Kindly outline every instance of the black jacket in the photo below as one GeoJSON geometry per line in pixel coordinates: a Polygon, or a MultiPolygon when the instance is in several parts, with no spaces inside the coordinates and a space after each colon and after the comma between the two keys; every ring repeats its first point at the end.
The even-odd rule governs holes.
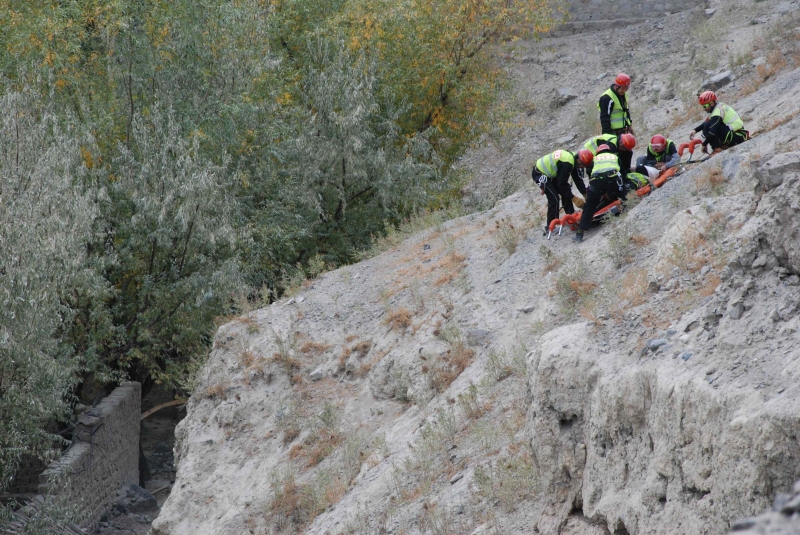
{"type": "Polygon", "coordinates": [[[565,162],[558,162],[556,168],[557,170],[556,183],[566,183],[571,176],[573,181],[581,194],[586,195],[586,188],[582,178],[579,176],[577,165],[572,165],[565,162]]]}
{"type": "MultiPolygon", "coordinates": [[[[599,100],[600,116],[601,128],[603,134],[615,134],[619,132],[611,129],[610,110],[616,105],[610,97],[604,93],[599,100]]],[[[628,119],[630,119],[630,113],[628,108],[626,95],[620,96],[618,93],[617,96],[628,119]]]]}

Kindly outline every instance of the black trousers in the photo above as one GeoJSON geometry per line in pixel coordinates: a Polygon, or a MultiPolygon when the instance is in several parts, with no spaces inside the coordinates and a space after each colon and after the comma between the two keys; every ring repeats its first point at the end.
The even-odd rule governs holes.
{"type": "Polygon", "coordinates": [[[620,150],[617,155],[620,168],[620,172],[624,180],[630,171],[633,154],[633,151],[628,151],[620,150]]]}
{"type": "Polygon", "coordinates": [[[564,208],[565,213],[570,214],[574,213],[574,206],[572,201],[573,193],[570,185],[568,181],[558,181],[551,179],[545,175],[537,175],[534,179],[546,196],[548,201],[547,224],[548,228],[552,220],[559,218],[559,199],[564,208]]]}
{"type": "Polygon", "coordinates": [[[590,228],[593,219],[605,196],[611,199],[617,199],[622,198],[625,193],[624,188],[620,190],[622,182],[616,175],[591,179],[587,191],[587,196],[585,206],[584,204],[579,227],[582,231],[590,228]]]}
{"type": "Polygon", "coordinates": [[[709,135],[704,131],[704,136],[708,144],[714,149],[726,149],[739,144],[749,139],[749,133],[743,129],[736,131],[731,131],[726,125],[722,124],[720,128],[720,137],[709,135]]]}

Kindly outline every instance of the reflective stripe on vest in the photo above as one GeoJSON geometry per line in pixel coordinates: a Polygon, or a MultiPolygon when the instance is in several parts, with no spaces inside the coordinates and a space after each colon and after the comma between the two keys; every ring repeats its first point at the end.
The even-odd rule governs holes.
{"type": "Polygon", "coordinates": [[[606,175],[613,172],[620,173],[620,168],[617,156],[616,154],[606,152],[598,155],[594,158],[592,176],[593,179],[599,175],[606,175]]]}
{"type": "Polygon", "coordinates": [[[719,103],[715,108],[710,117],[722,116],[723,123],[732,131],[737,131],[743,129],[743,122],[735,110],[726,104],[719,103]],[[724,110],[724,116],[722,113],[724,110]]]}
{"type": "MultiPolygon", "coordinates": [[[[610,88],[602,94],[607,95],[611,98],[614,105],[612,110],[608,110],[610,119],[610,125],[613,130],[618,130],[623,129],[631,124],[631,122],[627,115],[626,111],[622,105],[618,95],[610,88]]],[[[627,107],[627,97],[623,96],[626,105],[627,107]]],[[[598,101],[598,110],[600,110],[600,104],[598,101]]]]}
{"type": "Polygon", "coordinates": [[[582,148],[591,151],[593,155],[596,155],[598,146],[605,143],[606,144],[609,142],[613,144],[616,149],[618,143],[617,136],[613,134],[603,134],[598,136],[595,136],[589,139],[583,144],[582,148]]]}
{"type": "Polygon", "coordinates": [[[552,179],[557,177],[557,162],[565,162],[574,166],[575,162],[573,154],[568,151],[562,150],[558,150],[537,160],[536,167],[541,173],[552,179]]]}
{"type": "Polygon", "coordinates": [[[652,149],[652,143],[648,145],[648,155],[652,157],[656,162],[660,162],[665,159],[669,153],[670,146],[674,145],[673,141],[668,139],[665,147],[664,152],[658,153],[652,149]]]}

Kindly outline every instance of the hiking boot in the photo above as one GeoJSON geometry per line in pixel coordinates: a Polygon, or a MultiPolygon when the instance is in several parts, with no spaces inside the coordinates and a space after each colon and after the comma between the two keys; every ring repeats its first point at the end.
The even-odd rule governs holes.
{"type": "Polygon", "coordinates": [[[583,237],[584,235],[583,231],[577,231],[573,237],[573,241],[576,243],[580,243],[583,241],[583,237]]]}

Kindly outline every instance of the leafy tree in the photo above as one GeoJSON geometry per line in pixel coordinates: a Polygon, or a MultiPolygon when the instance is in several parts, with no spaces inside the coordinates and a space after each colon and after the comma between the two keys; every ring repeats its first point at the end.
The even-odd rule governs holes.
{"type": "Polygon", "coordinates": [[[133,378],[144,382],[155,381],[177,387],[185,386],[208,349],[214,317],[223,312],[240,285],[237,259],[233,251],[237,236],[233,223],[238,203],[232,192],[235,175],[227,169],[227,158],[219,166],[202,155],[199,134],[186,135],[177,124],[172,111],[154,107],[146,118],[137,114],[133,119],[131,149],[122,144],[107,180],[107,196],[102,206],[107,227],[102,254],[113,257],[115,262],[104,274],[116,290],[108,305],[118,332],[116,336],[105,341],[104,358],[109,366],[126,371],[133,378]]]}
{"type": "Polygon", "coordinates": [[[391,101],[380,102],[376,65],[363,54],[352,54],[342,46],[318,40],[309,42],[307,56],[312,60],[304,75],[299,97],[305,111],[303,119],[296,122],[295,132],[275,148],[270,164],[271,179],[282,186],[273,198],[292,207],[306,231],[295,245],[297,260],[306,260],[319,253],[330,262],[340,263],[348,261],[353,250],[367,247],[372,236],[381,233],[386,221],[398,223],[405,215],[425,206],[429,192],[437,187],[439,163],[424,135],[404,136],[396,121],[404,110],[395,107],[391,101]]]}
{"type": "Polygon", "coordinates": [[[24,454],[48,458],[62,438],[45,430],[45,423],[68,417],[72,403],[69,393],[87,366],[85,357],[74,352],[64,334],[76,312],[61,298],[72,291],[101,296],[106,289],[104,282],[89,266],[86,244],[92,240],[93,224],[99,215],[95,192],[84,184],[87,177],[80,151],[94,140],[44,108],[39,108],[31,92],[9,92],[0,99],[4,112],[0,124],[0,414],[0,490],[8,484],[24,454]]]}

